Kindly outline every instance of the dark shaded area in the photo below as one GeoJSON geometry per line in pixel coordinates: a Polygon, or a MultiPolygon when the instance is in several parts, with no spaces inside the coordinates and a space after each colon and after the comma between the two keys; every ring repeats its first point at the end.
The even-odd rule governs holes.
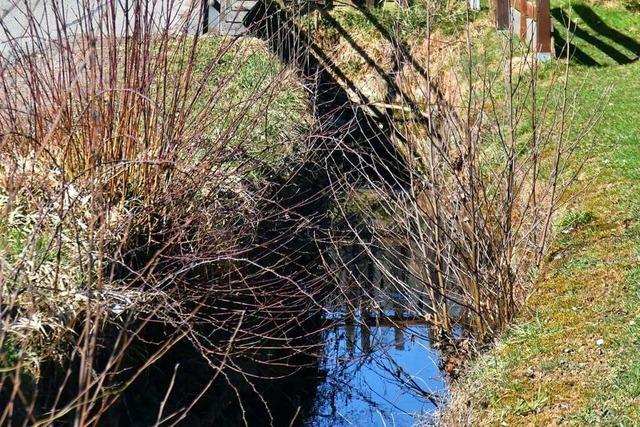
{"type": "MultiPolygon", "coordinates": [[[[408,184],[410,173],[406,159],[396,148],[392,138],[399,138],[402,142],[402,136],[395,132],[390,114],[374,105],[336,65],[331,58],[314,43],[309,35],[296,24],[292,15],[281,9],[275,3],[261,4],[255,12],[252,30],[257,36],[268,42],[270,48],[283,62],[294,66],[310,92],[315,114],[320,126],[317,148],[329,161],[323,163],[323,167],[329,166],[329,174],[338,177],[346,177],[353,183],[366,185],[367,180],[388,184],[392,188],[405,188],[408,184]],[[354,102],[347,92],[360,102],[354,102]]],[[[361,48],[359,54],[364,54],[361,48]]]]}
{"type": "Polygon", "coordinates": [[[455,113],[447,105],[444,94],[428,77],[427,73],[412,56],[409,49],[400,38],[392,34],[376,17],[368,6],[377,2],[359,1],[353,4],[394,48],[393,69],[388,72],[356,42],[350,33],[319,4],[307,4],[307,9],[299,12],[305,15],[316,9],[331,26],[385,82],[388,90],[383,103],[373,103],[313,40],[314,39],[295,23],[297,16],[279,6],[275,1],[261,3],[247,17],[245,21],[251,32],[269,43],[270,48],[284,63],[295,66],[310,92],[314,110],[324,136],[338,137],[344,144],[327,143],[326,138],[318,138],[317,151],[331,153],[329,165],[338,165],[339,171],[329,171],[333,176],[350,177],[352,183],[371,181],[388,184],[392,188],[406,188],[411,174],[407,159],[398,151],[397,143],[407,144],[406,140],[394,123],[395,110],[389,104],[396,101],[411,112],[415,121],[423,124],[434,141],[446,140],[441,124],[457,122],[457,117],[444,117],[455,113]],[[428,82],[430,95],[435,103],[444,108],[434,108],[428,116],[399,86],[396,79],[403,65],[408,64],[428,82]]]}
{"type": "MultiPolygon", "coordinates": [[[[243,375],[233,370],[225,370],[225,374],[216,376],[216,372],[188,340],[183,339],[140,375],[105,412],[98,424],[102,426],[150,426],[156,424],[161,405],[168,391],[171,390],[162,413],[168,419],[159,425],[169,425],[177,421],[177,425],[190,427],[243,426],[261,426],[300,425],[300,416],[313,403],[318,383],[322,377],[315,357],[299,354],[286,354],[286,350],[230,361],[243,375]],[[269,364],[269,360],[288,361],[288,366],[269,364]],[[241,408],[238,396],[243,400],[241,408]]],[[[78,387],[79,362],[77,357],[63,367],[50,362],[43,365],[40,383],[21,386],[27,401],[24,406],[15,407],[12,425],[23,425],[29,414],[28,402],[33,398],[36,402],[30,423],[46,415],[37,408],[60,408],[77,397],[78,387]]],[[[141,335],[133,339],[118,367],[105,383],[105,390],[117,390],[175,333],[172,328],[161,323],[150,323],[143,330],[141,335]]],[[[111,328],[98,344],[100,349],[94,369],[99,373],[107,362],[110,351],[120,332],[120,328],[111,328]]],[[[57,420],[55,426],[74,425],[75,412],[71,411],[67,416],[57,420]]],[[[93,412],[98,413],[103,401],[98,398],[93,412]]]]}
{"type": "MultiPolygon", "coordinates": [[[[231,361],[235,369],[227,369],[209,387],[209,381],[214,377],[215,372],[188,340],[183,340],[144,373],[106,414],[104,425],[133,426],[148,426],[156,422],[159,404],[166,394],[175,366],[179,364],[175,382],[164,411],[165,415],[182,411],[193,402],[197,402],[179,424],[192,427],[235,426],[244,426],[243,412],[248,426],[289,425],[295,420],[300,409],[313,402],[319,374],[317,361],[310,356],[287,354],[288,348],[269,354],[265,352],[252,357],[238,358],[231,361]],[[270,360],[287,361],[288,366],[271,365],[270,360]]],[[[139,346],[140,356],[135,362],[139,363],[149,356],[148,344],[140,342],[139,346]]]]}
{"type": "MultiPolygon", "coordinates": [[[[566,58],[579,64],[587,66],[598,66],[602,65],[585,52],[570,41],[564,39],[558,26],[554,28],[553,39],[554,43],[555,57],[561,59],[566,58]]],[[[563,12],[561,9],[557,8],[551,11],[552,16],[557,20],[561,20],[563,12]]],[[[572,39],[572,34],[569,32],[570,39],[572,39]]]]}
{"type": "MultiPolygon", "coordinates": [[[[174,301],[180,301],[179,313],[197,312],[197,317],[184,323],[194,330],[174,345],[159,359],[146,368],[134,382],[120,393],[120,388],[169,341],[180,333],[180,318],[172,318],[175,307],[161,307],[158,315],[139,312],[125,321],[113,322],[99,332],[96,360],[90,365],[97,375],[106,374],[103,390],[113,390],[114,403],[106,411],[99,425],[114,426],[147,426],[156,424],[159,408],[171,386],[171,392],[163,411],[164,416],[179,413],[167,425],[185,416],[177,425],[192,427],[298,425],[302,414],[313,404],[318,382],[322,380],[317,353],[321,345],[322,316],[311,295],[320,300],[325,285],[321,280],[321,265],[317,259],[323,247],[312,236],[322,237],[323,223],[327,210],[326,199],[307,175],[301,173],[300,178],[283,182],[270,202],[276,205],[290,203],[289,212],[266,217],[257,227],[254,241],[247,245],[245,256],[249,263],[239,262],[232,271],[194,269],[166,289],[174,301]],[[123,339],[131,340],[118,363],[108,368],[112,355],[123,349],[123,339]],[[227,361],[223,355],[230,341],[234,347],[245,346],[247,351],[233,351],[227,361]],[[241,323],[244,330],[236,336],[234,330],[241,323]],[[307,226],[299,226],[302,220],[308,221],[307,226]],[[296,191],[297,186],[304,187],[304,191],[296,191]],[[225,365],[221,372],[214,368],[225,365]]],[[[44,409],[63,408],[77,397],[81,362],[79,354],[74,353],[64,367],[51,362],[43,364],[40,383],[21,386],[26,398],[14,410],[13,425],[22,425],[29,415],[34,421],[45,416],[44,409]]],[[[2,402],[10,402],[11,383],[5,382],[0,393],[0,411],[4,409],[2,402]]],[[[76,412],[71,411],[55,425],[73,425],[76,412]]],[[[170,272],[178,266],[160,263],[158,267],[170,272]]],[[[98,399],[93,411],[99,412],[104,401],[98,399]]],[[[75,332],[81,337],[83,324],[80,320],[75,332]]],[[[130,258],[133,264],[141,261],[130,258]]]]}
{"type": "Polygon", "coordinates": [[[620,65],[628,64],[637,60],[637,56],[640,52],[640,44],[631,38],[608,26],[589,8],[584,5],[572,5],[575,11],[594,32],[634,52],[636,58],[631,58],[611,44],[604,41],[581,28],[560,8],[551,9],[551,15],[562,27],[555,27],[554,36],[556,56],[560,58],[569,58],[580,64],[588,66],[598,66],[602,65],[592,57],[572,43],[573,37],[578,37],[594,47],[620,65]],[[562,37],[560,29],[565,30],[570,40],[566,40],[562,37]]]}

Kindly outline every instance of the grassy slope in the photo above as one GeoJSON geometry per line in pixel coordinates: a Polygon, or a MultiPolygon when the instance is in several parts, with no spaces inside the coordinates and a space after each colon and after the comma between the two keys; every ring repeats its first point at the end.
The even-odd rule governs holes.
{"type": "MultiPolygon", "coordinates": [[[[432,72],[438,70],[434,63],[437,57],[445,56],[441,51],[446,50],[438,42],[446,41],[464,30],[467,17],[464,2],[433,2],[429,0],[416,0],[407,8],[400,8],[396,2],[384,2],[379,8],[355,7],[346,3],[341,6],[325,10],[318,14],[317,29],[312,22],[314,17],[308,16],[302,24],[313,35],[314,41],[340,71],[371,103],[402,103],[409,99],[419,105],[414,92],[422,94],[420,74],[408,64],[398,65],[395,60],[401,50],[424,69],[427,65],[426,42],[430,27],[432,34],[433,44],[429,66],[432,72]]],[[[472,20],[483,14],[471,13],[472,20]]]]}
{"type": "MultiPolygon", "coordinates": [[[[637,425],[640,421],[640,265],[640,110],[638,103],[640,91],[640,61],[619,65],[611,56],[635,58],[640,52],[635,48],[631,51],[619,43],[630,44],[598,23],[589,24],[575,15],[573,19],[584,32],[572,42],[602,66],[594,67],[571,64],[572,90],[579,90],[576,121],[586,123],[594,111],[603,111],[603,116],[593,132],[583,141],[579,157],[591,159],[582,174],[578,192],[567,214],[559,221],[557,238],[535,291],[510,330],[506,331],[496,347],[478,360],[460,388],[458,403],[472,414],[473,424],[510,425],[596,424],[637,425]],[[602,97],[608,90],[609,98],[603,101],[602,97]],[[617,51],[605,53],[609,46],[617,51]]],[[[610,27],[640,41],[640,14],[633,14],[621,8],[588,6],[610,27]]]]}
{"type": "MultiPolygon", "coordinates": [[[[36,165],[37,175],[14,194],[3,183],[9,181],[10,164],[5,170],[0,163],[0,304],[6,304],[18,289],[20,297],[15,301],[16,316],[2,313],[9,335],[0,333],[0,371],[15,364],[21,357],[35,373],[38,360],[58,351],[58,335],[69,338],[66,320],[58,313],[77,313],[86,308],[73,296],[86,288],[86,273],[82,269],[86,264],[89,237],[85,223],[58,223],[58,207],[43,218],[40,209],[52,209],[42,199],[42,192],[56,192],[62,185],[48,164],[36,165]],[[57,332],[44,333],[39,324],[43,324],[57,332]],[[31,319],[31,323],[18,324],[16,318],[31,319]],[[57,247],[57,238],[64,243],[57,247]]],[[[220,144],[219,135],[232,138],[229,145],[242,148],[237,161],[242,167],[231,164],[227,166],[256,179],[262,178],[256,165],[267,164],[274,167],[291,160],[292,143],[309,119],[308,103],[305,95],[292,72],[284,67],[268,50],[265,43],[251,39],[240,39],[215,63],[226,39],[212,37],[200,39],[193,81],[206,74],[211,82],[191,108],[192,112],[208,108],[212,119],[206,129],[213,144],[220,144]],[[217,101],[214,107],[210,105],[213,98],[217,101]],[[218,85],[223,78],[227,84],[218,85]]],[[[77,212],[72,215],[65,211],[67,218],[78,218],[80,222],[90,215],[85,201],[75,201],[73,205],[77,212]]],[[[206,138],[200,142],[203,153],[211,153],[206,138]]],[[[189,58],[176,52],[174,65],[189,58]]],[[[177,71],[169,71],[166,79],[171,80],[177,71]]],[[[186,162],[195,162],[194,158],[186,158],[186,162]]]]}
{"type": "Polygon", "coordinates": [[[227,50],[226,46],[231,40],[217,37],[204,37],[199,41],[194,80],[199,80],[203,74],[208,76],[210,84],[204,87],[204,93],[199,96],[192,108],[197,109],[210,109],[211,115],[218,118],[210,123],[207,136],[214,139],[233,131],[231,146],[241,145],[246,154],[266,162],[276,163],[283,160],[293,149],[292,144],[297,136],[302,133],[309,120],[309,108],[307,98],[293,71],[284,67],[277,57],[269,52],[266,42],[250,38],[242,38],[234,41],[231,48],[227,50]],[[215,105],[208,105],[212,99],[216,100],[215,105]],[[221,51],[226,52],[218,59],[221,51]],[[216,64],[211,72],[212,64],[216,64]]]}

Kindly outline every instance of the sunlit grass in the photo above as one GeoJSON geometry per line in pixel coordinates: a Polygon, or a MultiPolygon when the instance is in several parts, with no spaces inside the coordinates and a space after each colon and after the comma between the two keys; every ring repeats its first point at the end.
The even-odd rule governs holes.
{"type": "MultiPolygon", "coordinates": [[[[556,221],[558,233],[549,258],[534,292],[512,328],[504,334],[496,348],[477,361],[465,384],[483,396],[475,398],[472,411],[478,425],[546,425],[565,422],[576,424],[636,425],[640,420],[640,355],[637,350],[640,340],[640,323],[637,308],[640,304],[640,279],[637,268],[637,258],[640,254],[640,138],[638,128],[640,117],[637,96],[640,91],[640,64],[633,59],[638,55],[624,38],[612,39],[613,31],[603,32],[594,24],[589,25],[569,8],[569,2],[555,2],[552,7],[561,7],[584,32],[570,41],[599,65],[590,66],[580,63],[575,56],[571,62],[569,92],[575,126],[569,132],[576,132],[596,114],[603,116],[595,127],[580,143],[578,161],[587,161],[569,205],[556,221]],[[628,63],[620,64],[614,59],[629,58],[628,63]]],[[[640,16],[616,5],[599,6],[580,2],[571,2],[574,8],[588,8],[614,30],[640,42],[640,16]]],[[[559,60],[547,65],[541,77],[546,79],[552,68],[562,69],[566,62],[559,60]]],[[[567,37],[556,20],[555,26],[561,37],[567,37]]],[[[563,87],[557,87],[558,97],[563,87]]]]}

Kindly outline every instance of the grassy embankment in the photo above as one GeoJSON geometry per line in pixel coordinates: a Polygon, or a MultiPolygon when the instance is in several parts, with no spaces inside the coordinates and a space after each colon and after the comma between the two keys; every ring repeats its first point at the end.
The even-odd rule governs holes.
{"type": "MultiPolygon", "coordinates": [[[[108,306],[109,292],[117,294],[127,288],[127,283],[109,284],[109,272],[98,272],[110,262],[118,261],[121,240],[135,232],[137,223],[154,214],[169,217],[173,212],[194,210],[199,200],[229,190],[230,181],[245,179],[260,187],[262,167],[281,168],[289,162],[296,139],[304,130],[309,116],[306,98],[292,71],[285,68],[268,50],[265,43],[249,39],[239,40],[230,45],[228,39],[207,37],[200,40],[195,52],[192,74],[186,74],[191,60],[190,39],[149,51],[149,63],[161,63],[164,55],[169,55],[169,68],[146,77],[155,80],[145,92],[123,73],[118,81],[103,83],[113,90],[100,92],[104,104],[125,105],[112,122],[102,123],[97,113],[89,121],[82,115],[85,95],[91,89],[80,86],[69,90],[69,103],[80,111],[69,113],[64,104],[55,104],[60,88],[54,85],[44,88],[43,103],[31,116],[12,118],[7,98],[0,98],[3,113],[0,136],[0,302],[3,326],[0,336],[0,372],[10,373],[16,370],[36,376],[42,359],[65,359],[69,354],[67,344],[75,341],[74,324],[91,299],[105,300],[108,306]],[[142,103],[139,114],[124,124],[117,122],[130,108],[119,94],[128,92],[166,102],[157,109],[142,103]],[[144,178],[148,168],[138,159],[167,164],[178,173],[168,173],[155,194],[146,194],[158,182],[157,177],[144,178]],[[40,119],[47,124],[45,139],[33,131],[33,146],[10,133],[8,129],[23,129],[29,135],[28,123],[40,119]],[[124,166],[115,176],[129,176],[122,184],[125,195],[110,194],[108,182],[114,164],[124,166]],[[94,145],[105,161],[83,171],[83,148],[94,145]],[[190,206],[181,205],[179,199],[168,206],[160,201],[184,190],[185,195],[195,194],[190,206]],[[129,138],[94,139],[99,131],[107,135],[135,135],[129,138]],[[172,142],[169,133],[172,125],[183,129],[172,142]],[[64,127],[53,118],[62,110],[64,127]],[[93,134],[82,132],[92,127],[100,130],[93,134]],[[108,203],[101,203],[95,198],[114,199],[108,203]],[[98,196],[92,191],[96,188],[104,188],[98,196]],[[37,147],[48,147],[45,156],[37,147]]],[[[22,69],[3,69],[7,78],[7,86],[20,81],[22,69]]],[[[122,57],[135,55],[130,46],[122,49],[122,57]]]]}
{"type": "MultiPolygon", "coordinates": [[[[432,78],[438,78],[438,72],[447,68],[448,62],[457,55],[458,44],[455,36],[464,30],[467,17],[467,12],[463,4],[454,2],[432,2],[419,0],[404,9],[394,2],[384,2],[380,7],[368,8],[363,6],[357,7],[348,3],[318,12],[318,19],[313,25],[310,20],[304,26],[316,25],[312,32],[313,40],[347,79],[356,87],[360,94],[351,98],[358,103],[367,103],[384,108],[390,104],[403,105],[409,102],[420,106],[423,100],[425,80],[418,69],[432,69],[432,78]],[[451,53],[444,52],[451,49],[451,53]]],[[[473,19],[485,13],[472,13],[469,17],[473,19]]]]}
{"type": "MultiPolygon", "coordinates": [[[[603,113],[595,129],[580,143],[577,157],[573,161],[576,167],[586,161],[568,207],[556,223],[557,236],[531,295],[512,326],[501,335],[495,348],[476,360],[466,378],[454,387],[450,422],[454,424],[493,425],[547,425],[560,424],[636,425],[640,420],[640,312],[640,182],[640,109],[637,102],[640,91],[640,62],[636,61],[640,52],[640,15],[615,4],[597,5],[573,2],[573,13],[569,3],[553,2],[555,29],[566,39],[558,8],[562,8],[577,25],[572,42],[579,50],[572,60],[569,70],[569,92],[575,93],[574,130],[584,126],[596,113],[603,113]]],[[[549,69],[565,67],[564,60],[547,65],[543,77],[549,69]]]]}
{"type": "MultiPolygon", "coordinates": [[[[577,3],[576,12],[571,12],[569,3],[556,2],[552,5],[557,42],[567,37],[561,10],[577,24],[570,42],[578,48],[570,63],[568,78],[570,132],[574,138],[589,126],[595,116],[603,114],[597,125],[579,144],[568,168],[580,171],[568,204],[558,216],[555,240],[530,296],[511,328],[502,334],[496,347],[478,359],[463,382],[456,386],[454,410],[469,418],[458,419],[472,424],[547,425],[555,422],[586,423],[631,423],[640,419],[640,358],[636,350],[640,336],[640,319],[636,319],[640,293],[640,271],[637,266],[640,247],[640,188],[637,182],[640,165],[640,148],[636,134],[640,127],[640,111],[637,106],[638,81],[640,48],[634,39],[640,39],[640,16],[620,6],[577,3]],[[605,23],[596,22],[594,13],[605,23]]],[[[323,18],[317,37],[320,44],[361,90],[373,100],[383,100],[387,92],[388,75],[393,74],[393,47],[388,35],[393,34],[419,62],[424,59],[424,29],[428,22],[424,9],[416,7],[404,12],[386,4],[383,9],[365,12],[345,8],[332,11],[323,18]]],[[[432,52],[456,47],[455,36],[466,18],[460,9],[449,10],[435,9],[430,21],[435,32],[432,52]]],[[[498,54],[490,45],[497,42],[495,31],[482,12],[473,27],[480,58],[494,63],[498,54]]],[[[564,74],[565,60],[542,65],[540,72],[541,97],[550,89],[551,99],[560,100],[564,88],[557,77],[564,74]]]]}

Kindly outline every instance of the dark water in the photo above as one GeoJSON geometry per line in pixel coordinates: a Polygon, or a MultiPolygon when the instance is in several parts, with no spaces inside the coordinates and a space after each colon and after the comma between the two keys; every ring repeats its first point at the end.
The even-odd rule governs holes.
{"type": "MultiPolygon", "coordinates": [[[[428,326],[415,321],[399,321],[394,327],[388,319],[356,319],[333,323],[322,332],[319,352],[313,355],[305,354],[289,359],[290,366],[282,368],[245,359],[236,361],[235,366],[252,375],[248,377],[231,371],[208,387],[214,372],[198,352],[186,341],[180,342],[149,368],[124,392],[102,417],[98,426],[156,426],[159,408],[170,387],[171,391],[165,407],[165,414],[178,414],[162,425],[176,425],[192,427],[243,426],[312,426],[316,427],[345,426],[412,426],[418,420],[426,420],[445,390],[445,380],[438,367],[439,353],[430,346],[428,326]],[[188,413],[181,412],[197,400],[188,413]]],[[[49,409],[59,390],[64,390],[59,405],[76,397],[75,381],[68,378],[65,370],[53,369],[42,373],[45,380],[37,384],[39,405],[43,411],[49,409]]],[[[132,347],[130,357],[140,361],[147,360],[149,342],[144,342],[132,347]]],[[[74,425],[74,413],[70,412],[55,425],[74,425]]],[[[20,425],[20,413],[16,412],[16,425],[20,425]]]]}
{"type": "MultiPolygon", "coordinates": [[[[99,425],[114,426],[155,426],[160,405],[171,386],[170,398],[166,403],[165,413],[180,413],[197,398],[197,404],[176,424],[190,427],[221,426],[312,426],[316,427],[345,426],[412,426],[419,420],[426,420],[446,390],[445,378],[439,369],[440,355],[431,345],[430,329],[417,313],[406,308],[412,306],[380,271],[391,272],[392,256],[380,257],[375,264],[350,249],[349,272],[342,275],[341,288],[345,293],[335,299],[333,311],[325,311],[320,332],[314,335],[308,351],[298,353],[292,349],[271,350],[233,359],[234,370],[230,370],[209,386],[215,372],[188,340],[181,340],[138,378],[103,416],[99,425]]],[[[66,390],[61,401],[71,401],[75,395],[77,380],[67,376],[66,370],[52,369],[37,386],[39,406],[47,410],[61,388],[66,390]]],[[[145,329],[145,335],[130,346],[122,372],[126,375],[128,369],[141,365],[153,352],[153,342],[162,343],[172,332],[168,326],[160,324],[145,329]]],[[[61,420],[59,425],[73,425],[73,413],[61,420]]],[[[121,384],[123,379],[114,374],[112,384],[121,384]]],[[[392,275],[397,278],[406,274],[396,268],[392,275]]],[[[419,287],[419,283],[412,283],[411,288],[419,287]]]]}

